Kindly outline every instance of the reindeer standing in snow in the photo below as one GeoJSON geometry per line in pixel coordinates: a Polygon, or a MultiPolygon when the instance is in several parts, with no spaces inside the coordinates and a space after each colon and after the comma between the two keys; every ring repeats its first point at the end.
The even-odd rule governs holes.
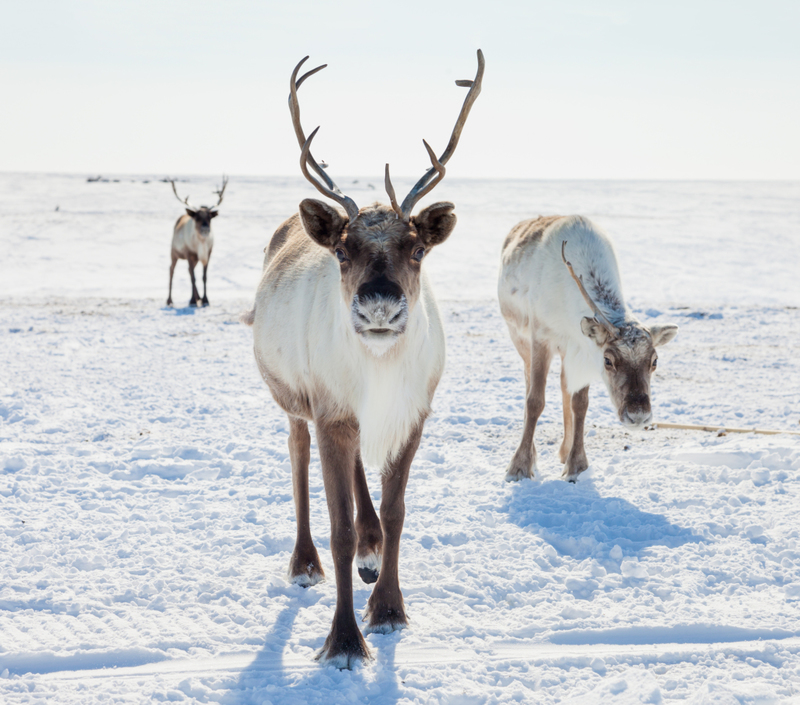
{"type": "Polygon", "coordinates": [[[188,195],[185,199],[179,199],[174,180],[170,180],[174,194],[186,209],[186,213],[179,218],[174,227],[171,250],[169,289],[167,305],[172,305],[172,286],[174,270],[179,259],[187,259],[192,287],[192,295],[189,305],[194,307],[200,303],[204,306],[210,305],[207,295],[207,270],[214,243],[213,233],[211,231],[211,220],[219,215],[217,208],[222,202],[228,179],[224,175],[221,189],[215,192],[219,198],[217,204],[211,207],[203,206],[197,209],[190,207],[188,195]],[[199,260],[203,265],[203,278],[204,292],[201,300],[196,286],[194,270],[199,260]]]}
{"type": "Polygon", "coordinates": [[[526,402],[523,436],[505,474],[508,481],[532,477],[536,468],[536,452],[533,440],[536,423],[545,406],[545,383],[553,353],[558,352],[562,361],[561,376],[564,422],[564,438],[559,451],[565,477],[573,482],[588,466],[583,440],[589,383],[602,378],[622,424],[637,428],[651,421],[650,378],[657,365],[656,348],[673,340],[679,328],[673,324],[646,327],[636,320],[625,305],[617,262],[611,241],[594,223],[580,216],[549,216],[523,221],[513,228],[504,242],[498,292],[501,310],[515,346],[523,360],[526,385],[526,402]]]}
{"type": "Polygon", "coordinates": [[[303,174],[321,193],[343,207],[347,214],[316,199],[302,200],[298,212],[277,229],[268,247],[253,310],[242,319],[254,327],[254,352],[259,369],[275,400],[289,416],[289,440],[298,536],[289,567],[289,578],[300,585],[313,585],[325,577],[310,531],[308,473],[310,449],[309,421],[315,426],[331,523],[331,548],[336,576],[337,602],[332,627],[318,658],[342,668],[370,655],[353,612],[352,563],[355,556],[362,580],[376,583],[366,610],[367,632],[391,632],[408,624],[398,577],[399,543],[405,515],[404,495],[409,472],[444,364],[445,339],[435,298],[421,265],[431,249],[445,241],[457,223],[452,202],[437,202],[412,216],[413,206],[443,180],[446,164],[454,152],[472,104],[480,92],[485,60],[479,50],[476,80],[456,82],[470,89],[445,151],[439,159],[425,142],[432,165],[399,206],[386,167],[385,183],[392,207],[376,204],[361,209],[334,184],[309,152],[316,130],[306,139],[300,120],[297,88],[323,65],[296,79],[305,58],[295,68],[290,81],[290,109],[301,152],[300,164],[303,174]],[[367,486],[362,456],[368,465],[380,468],[383,487],[379,521],[367,486]]]}

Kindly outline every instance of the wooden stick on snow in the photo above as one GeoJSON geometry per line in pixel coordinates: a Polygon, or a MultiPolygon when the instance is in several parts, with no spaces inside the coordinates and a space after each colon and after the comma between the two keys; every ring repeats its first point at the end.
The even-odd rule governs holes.
{"type": "Polygon", "coordinates": [[[744,433],[752,433],[768,435],[777,435],[781,434],[794,435],[800,435],[800,432],[785,430],[772,430],[752,428],[736,428],[725,426],[717,426],[673,423],[665,422],[652,423],[652,428],[664,428],[688,430],[699,430],[713,432],[744,433]]]}

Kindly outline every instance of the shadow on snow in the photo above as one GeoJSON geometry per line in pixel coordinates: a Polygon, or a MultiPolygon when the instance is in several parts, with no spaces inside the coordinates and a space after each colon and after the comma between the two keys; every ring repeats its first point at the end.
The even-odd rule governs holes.
{"type": "MultiPolygon", "coordinates": [[[[271,630],[265,635],[263,648],[251,664],[242,670],[237,683],[221,702],[231,705],[252,705],[268,702],[284,705],[334,705],[365,701],[382,705],[393,705],[403,697],[399,687],[395,661],[395,651],[403,631],[387,635],[371,635],[366,638],[374,660],[357,666],[352,670],[339,670],[333,667],[320,665],[309,656],[307,662],[294,658],[287,664],[286,649],[293,634],[294,624],[300,610],[311,606],[304,591],[291,601],[278,616],[271,630]]],[[[368,588],[354,591],[356,603],[365,603],[369,593],[368,588]]],[[[326,633],[312,634],[316,649],[323,647],[326,633]]],[[[356,609],[357,620],[361,610],[356,609]]]]}
{"type": "Polygon", "coordinates": [[[617,544],[626,556],[633,556],[652,546],[676,547],[702,539],[691,530],[671,523],[665,516],[643,511],[625,499],[600,495],[589,478],[574,484],[559,480],[540,482],[523,481],[513,488],[501,510],[508,514],[510,522],[536,533],[561,555],[581,559],[592,557],[607,557],[609,551],[617,544]]]}

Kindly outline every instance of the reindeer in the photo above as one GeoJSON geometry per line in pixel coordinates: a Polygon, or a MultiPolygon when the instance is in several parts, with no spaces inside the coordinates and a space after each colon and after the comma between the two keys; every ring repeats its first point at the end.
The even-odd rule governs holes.
{"type": "Polygon", "coordinates": [[[501,310],[513,342],[523,360],[526,385],[526,401],[522,439],[506,471],[507,482],[535,476],[537,454],[533,440],[536,423],[545,406],[545,383],[553,352],[560,354],[564,425],[564,438],[560,448],[560,460],[564,465],[563,476],[573,483],[588,466],[583,439],[590,381],[602,379],[621,422],[627,427],[636,428],[651,421],[650,378],[657,365],[656,348],[673,340],[679,329],[674,323],[646,327],[634,318],[625,303],[613,244],[603,231],[587,218],[550,216],[523,221],[515,226],[504,241],[498,291],[501,310]]]}
{"type": "Polygon", "coordinates": [[[408,625],[398,574],[399,544],[405,514],[404,495],[409,472],[444,364],[445,338],[433,292],[421,265],[430,251],[447,239],[457,222],[452,202],[437,202],[412,216],[414,205],[442,181],[470,110],[479,93],[484,69],[483,54],[478,50],[478,70],[474,81],[455,82],[470,88],[446,148],[439,158],[423,140],[432,164],[399,206],[386,164],[385,185],[392,207],[377,203],[360,209],[352,199],[341,192],[309,151],[318,128],[306,138],[301,124],[297,88],[324,64],[296,78],[307,57],[298,64],[291,75],[289,105],[300,150],[300,170],[321,194],[341,205],[345,212],[313,198],[301,201],[298,212],[279,227],[269,243],[253,309],[242,318],[253,326],[256,363],[277,404],[287,413],[297,528],[297,537],[288,572],[289,580],[307,587],[323,579],[324,572],[310,532],[308,474],[310,452],[309,421],[315,427],[330,518],[337,601],[332,628],[316,660],[346,669],[370,655],[353,613],[352,564],[355,555],[361,580],[375,585],[366,610],[367,632],[388,633],[408,625]],[[382,496],[379,520],[370,499],[363,463],[381,470],[382,496]]]}
{"type": "Polygon", "coordinates": [[[190,207],[188,195],[184,200],[178,195],[174,180],[169,180],[176,198],[184,204],[187,212],[176,221],[172,238],[169,289],[167,305],[172,305],[172,286],[174,270],[179,259],[187,259],[192,286],[192,295],[189,305],[194,307],[201,303],[204,307],[209,305],[207,294],[207,270],[214,243],[213,233],[211,231],[211,220],[219,215],[218,208],[222,202],[228,179],[223,174],[223,182],[221,188],[215,192],[218,196],[218,203],[212,207],[202,206],[197,209],[190,207]],[[194,271],[198,261],[202,262],[204,293],[201,301],[196,285],[194,271]]]}

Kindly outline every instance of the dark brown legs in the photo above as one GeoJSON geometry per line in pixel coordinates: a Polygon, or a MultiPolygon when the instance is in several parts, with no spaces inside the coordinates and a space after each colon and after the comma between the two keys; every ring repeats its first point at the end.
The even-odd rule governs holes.
{"type": "Polygon", "coordinates": [[[198,261],[197,256],[190,252],[189,253],[187,258],[192,288],[192,296],[189,303],[190,306],[197,306],[200,301],[200,297],[196,285],[194,270],[198,261]]]}
{"type": "Polygon", "coordinates": [[[563,356],[562,361],[560,378],[563,406],[564,436],[559,452],[560,462],[565,464],[572,444],[573,436],[572,396],[567,389],[566,377],[563,356]]]}
{"type": "Polygon", "coordinates": [[[378,578],[381,567],[381,556],[383,535],[380,522],[376,513],[370,496],[360,452],[356,453],[354,486],[357,511],[356,526],[358,539],[356,562],[360,578],[366,583],[374,583],[378,578]]]}
{"type": "Polygon", "coordinates": [[[424,421],[420,423],[412,433],[405,446],[383,476],[382,481],[382,498],[380,510],[380,519],[384,539],[380,574],[368,602],[365,618],[368,623],[366,631],[370,633],[374,632],[385,633],[404,628],[408,622],[405,612],[403,598],[399,584],[399,547],[405,513],[404,496],[411,464],[419,444],[424,421]]]}
{"type": "Polygon", "coordinates": [[[203,283],[204,291],[202,299],[202,306],[209,306],[209,301],[207,295],[207,271],[210,259],[210,252],[209,254],[209,261],[203,263],[203,283]]]}
{"type": "Polygon", "coordinates": [[[534,434],[536,423],[545,406],[545,394],[546,380],[552,356],[549,346],[533,339],[530,349],[530,362],[526,364],[526,402],[524,418],[524,427],[521,441],[506,471],[506,481],[515,481],[525,478],[532,478],[535,472],[536,460],[536,452],[534,442],[534,434]]]}
{"type": "MultiPolygon", "coordinates": [[[[204,263],[203,268],[203,284],[204,292],[201,300],[196,283],[194,271],[199,260],[197,256],[189,252],[187,259],[192,288],[192,296],[188,305],[194,307],[200,304],[204,306],[209,305],[207,294],[207,276],[208,262],[204,263]]],[[[169,306],[173,304],[172,293],[172,288],[174,271],[179,257],[174,249],[171,255],[171,259],[169,283],[169,290],[167,304],[169,306]]]]}
{"type": "Polygon", "coordinates": [[[355,467],[358,450],[358,430],[354,423],[341,422],[327,423],[318,420],[316,427],[325,489],[331,524],[331,549],[336,577],[337,601],[332,627],[323,647],[317,657],[320,661],[334,665],[339,668],[349,668],[360,659],[369,658],[369,651],[356,622],[353,607],[352,580],[352,566],[356,551],[357,539],[353,516],[354,506],[355,467]]]}
{"type": "Polygon", "coordinates": [[[318,554],[314,545],[310,529],[308,472],[310,457],[310,437],[306,420],[289,417],[290,426],[289,447],[292,470],[293,487],[297,528],[296,544],[290,562],[288,573],[289,580],[305,587],[313,585],[324,579],[324,574],[318,554]]]}
{"type": "MultiPolygon", "coordinates": [[[[575,482],[579,474],[588,468],[588,462],[584,447],[584,423],[588,407],[589,395],[589,387],[587,386],[571,395],[570,403],[571,409],[571,423],[567,425],[565,412],[565,438],[562,447],[562,451],[565,449],[569,435],[571,435],[571,442],[567,450],[563,475],[569,482],[575,482]]],[[[567,395],[565,387],[562,387],[563,393],[567,395]]]]}
{"type": "Polygon", "coordinates": [[[174,270],[178,260],[176,253],[172,250],[171,256],[171,260],[169,280],[169,289],[167,303],[167,307],[173,304],[172,295],[172,287],[174,270]]]}
{"type": "MultiPolygon", "coordinates": [[[[387,633],[408,625],[399,584],[399,546],[405,515],[404,495],[411,463],[420,441],[423,422],[414,430],[405,446],[382,477],[382,500],[379,519],[373,507],[360,454],[358,428],[355,422],[316,422],[316,430],[331,526],[331,550],[336,578],[337,602],[331,630],[317,658],[340,668],[349,668],[360,659],[369,658],[369,651],[356,622],[353,604],[352,566],[355,555],[360,575],[366,583],[376,583],[366,609],[367,631],[387,633]]],[[[306,420],[290,417],[289,447],[291,459],[297,527],[297,538],[289,569],[289,580],[309,587],[325,577],[310,532],[308,473],[310,454],[310,437],[306,420]]]]}

